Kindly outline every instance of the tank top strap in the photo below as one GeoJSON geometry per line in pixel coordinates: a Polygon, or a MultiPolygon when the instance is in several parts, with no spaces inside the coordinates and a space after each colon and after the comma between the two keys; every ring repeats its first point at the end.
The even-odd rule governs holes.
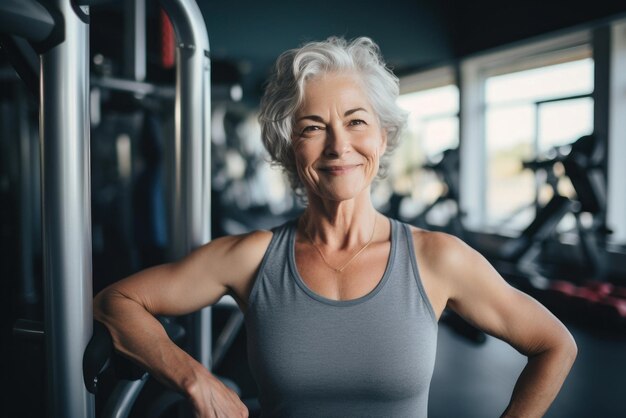
{"type": "Polygon", "coordinates": [[[274,227],[270,229],[273,234],[257,272],[248,300],[248,308],[245,313],[247,313],[256,300],[258,290],[267,276],[274,279],[284,277],[283,270],[286,266],[284,254],[288,254],[291,229],[297,225],[297,218],[296,218],[274,227]]]}
{"type": "Polygon", "coordinates": [[[437,323],[436,315],[425,290],[418,266],[413,236],[411,229],[411,225],[398,221],[394,221],[397,222],[401,231],[398,235],[398,241],[399,260],[403,260],[403,262],[398,264],[398,268],[403,269],[402,273],[414,279],[414,283],[417,287],[417,290],[425,308],[427,310],[428,314],[435,324],[437,323]]]}

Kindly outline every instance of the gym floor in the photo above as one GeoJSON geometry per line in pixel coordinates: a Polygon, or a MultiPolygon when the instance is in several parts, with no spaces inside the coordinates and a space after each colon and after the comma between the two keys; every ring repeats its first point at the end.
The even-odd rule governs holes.
{"type": "MultiPolygon", "coordinates": [[[[444,326],[440,326],[436,366],[431,386],[429,418],[448,418],[452,417],[475,418],[497,417],[505,409],[517,378],[525,364],[525,358],[506,343],[489,336],[484,345],[474,345],[459,337],[444,326]]],[[[592,334],[586,330],[566,324],[576,340],[578,347],[578,356],[573,368],[557,398],[545,416],[547,418],[626,418],[626,403],[623,398],[626,393],[626,340],[592,334]]]]}

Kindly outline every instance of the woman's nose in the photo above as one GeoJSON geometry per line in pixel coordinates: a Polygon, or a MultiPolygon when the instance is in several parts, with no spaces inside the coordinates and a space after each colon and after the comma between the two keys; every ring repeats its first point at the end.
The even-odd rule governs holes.
{"type": "Polygon", "coordinates": [[[339,129],[328,129],[327,134],[325,152],[326,156],[340,157],[349,150],[350,146],[349,135],[339,129]]]}

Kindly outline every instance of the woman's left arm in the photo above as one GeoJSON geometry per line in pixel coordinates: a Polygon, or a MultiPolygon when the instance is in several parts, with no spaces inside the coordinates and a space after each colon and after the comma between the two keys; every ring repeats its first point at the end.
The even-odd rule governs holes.
{"type": "Polygon", "coordinates": [[[480,254],[456,238],[446,234],[435,234],[432,238],[429,253],[439,255],[431,258],[429,269],[446,290],[447,306],[471,323],[487,333],[505,341],[528,357],[528,362],[518,379],[508,406],[501,417],[541,417],[546,412],[558,393],[574,362],[577,352],[575,341],[565,326],[550,312],[533,298],[509,285],[480,254]]]}

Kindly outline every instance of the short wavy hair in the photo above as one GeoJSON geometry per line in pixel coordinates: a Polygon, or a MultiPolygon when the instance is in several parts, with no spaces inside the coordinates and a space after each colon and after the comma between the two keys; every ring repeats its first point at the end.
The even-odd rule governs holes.
{"type": "Polygon", "coordinates": [[[307,43],[299,48],[288,50],[278,58],[273,72],[268,81],[260,106],[259,120],[261,127],[263,144],[269,153],[273,164],[282,168],[288,176],[292,189],[301,197],[305,195],[304,188],[298,175],[291,139],[295,116],[303,102],[306,82],[317,76],[333,72],[343,72],[354,73],[359,77],[381,126],[387,132],[387,150],[381,158],[378,177],[384,177],[387,171],[390,153],[396,146],[407,121],[407,113],[395,103],[399,93],[399,80],[386,65],[381,55],[378,45],[367,37],[360,37],[350,41],[337,37],[330,37],[324,41],[307,43]]]}

